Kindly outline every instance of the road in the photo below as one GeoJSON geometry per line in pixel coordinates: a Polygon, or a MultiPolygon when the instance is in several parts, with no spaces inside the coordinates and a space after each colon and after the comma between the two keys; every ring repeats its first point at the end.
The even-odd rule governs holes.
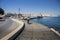
{"type": "Polygon", "coordinates": [[[0,21],[0,39],[7,35],[9,33],[17,28],[18,25],[19,24],[13,21],[9,18],[4,21],[0,21]]]}

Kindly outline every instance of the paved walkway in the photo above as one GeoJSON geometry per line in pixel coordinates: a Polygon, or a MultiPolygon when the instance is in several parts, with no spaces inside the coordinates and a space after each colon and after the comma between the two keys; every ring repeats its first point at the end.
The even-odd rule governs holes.
{"type": "Polygon", "coordinates": [[[28,25],[26,21],[25,24],[25,28],[23,32],[15,39],[18,40],[60,40],[60,37],[58,36],[47,27],[46,27],[41,24],[35,23],[29,24],[28,25]]]}

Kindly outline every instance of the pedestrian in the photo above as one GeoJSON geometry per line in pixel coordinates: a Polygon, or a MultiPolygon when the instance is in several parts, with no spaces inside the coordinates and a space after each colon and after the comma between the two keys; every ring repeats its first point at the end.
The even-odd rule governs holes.
{"type": "Polygon", "coordinates": [[[27,19],[27,23],[29,24],[29,19],[27,19]]]}

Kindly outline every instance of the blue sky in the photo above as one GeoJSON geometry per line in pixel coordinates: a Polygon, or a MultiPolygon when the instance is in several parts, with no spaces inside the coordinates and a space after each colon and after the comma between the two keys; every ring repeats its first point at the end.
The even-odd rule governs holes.
{"type": "Polygon", "coordinates": [[[30,14],[36,13],[49,14],[60,14],[60,0],[0,0],[0,7],[4,9],[5,11],[6,12],[19,13],[18,11],[19,7],[21,9],[20,12],[23,13],[32,13],[30,14]]]}

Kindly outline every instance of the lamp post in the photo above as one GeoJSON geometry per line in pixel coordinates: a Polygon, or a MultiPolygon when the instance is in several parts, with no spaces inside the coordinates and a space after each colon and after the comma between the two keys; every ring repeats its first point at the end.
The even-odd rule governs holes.
{"type": "Polygon", "coordinates": [[[20,7],[19,9],[19,19],[20,17],[20,7]]]}
{"type": "Polygon", "coordinates": [[[19,9],[19,15],[20,13],[20,7],[19,9]]]}
{"type": "Polygon", "coordinates": [[[20,7],[18,10],[19,13],[17,15],[17,20],[19,17],[20,11],[20,7]]]}

